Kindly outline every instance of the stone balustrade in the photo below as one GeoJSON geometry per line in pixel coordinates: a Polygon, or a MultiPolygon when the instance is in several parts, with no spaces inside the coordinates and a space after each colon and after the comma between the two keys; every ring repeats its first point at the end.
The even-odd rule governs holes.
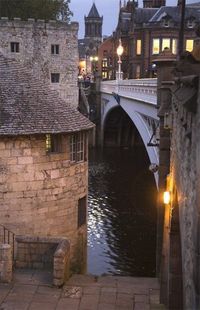
{"type": "Polygon", "coordinates": [[[19,268],[47,269],[53,269],[53,284],[56,286],[62,286],[69,276],[70,252],[70,245],[68,240],[63,238],[36,237],[26,236],[16,236],[17,250],[16,267],[19,268]]]}
{"type": "Polygon", "coordinates": [[[118,81],[114,80],[110,81],[105,81],[101,82],[101,92],[110,94],[115,93],[123,97],[124,97],[135,100],[140,101],[154,105],[158,104],[157,103],[157,79],[155,78],[151,78],[147,79],[143,79],[123,80],[118,81]]]}

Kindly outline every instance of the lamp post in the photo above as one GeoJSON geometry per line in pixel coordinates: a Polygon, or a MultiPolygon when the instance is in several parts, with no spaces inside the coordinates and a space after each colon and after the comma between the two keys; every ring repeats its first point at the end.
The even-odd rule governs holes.
{"type": "Polygon", "coordinates": [[[122,61],[121,62],[121,57],[123,53],[124,49],[121,42],[121,39],[119,39],[119,44],[117,48],[118,62],[118,71],[116,73],[116,80],[118,81],[123,79],[123,73],[121,69],[121,65],[122,61]]]}
{"type": "Polygon", "coordinates": [[[90,61],[92,66],[91,67],[92,71],[91,69],[94,78],[95,78],[96,68],[97,70],[96,64],[98,61],[98,56],[90,56],[90,61]]]}

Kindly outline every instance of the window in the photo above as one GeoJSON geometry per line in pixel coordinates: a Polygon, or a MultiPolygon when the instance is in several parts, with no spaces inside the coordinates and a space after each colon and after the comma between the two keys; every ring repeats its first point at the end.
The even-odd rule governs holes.
{"type": "Polygon", "coordinates": [[[136,79],[139,79],[141,74],[141,69],[140,65],[136,65],[136,79]]]}
{"type": "Polygon", "coordinates": [[[188,20],[187,23],[187,27],[190,28],[194,28],[194,21],[192,20],[188,20]]]}
{"type": "Polygon", "coordinates": [[[60,74],[58,73],[51,73],[51,82],[54,83],[59,83],[60,78],[60,74]]]}
{"type": "Polygon", "coordinates": [[[172,39],[172,52],[173,54],[177,54],[177,39],[172,39]]]}
{"type": "Polygon", "coordinates": [[[86,158],[86,138],[84,133],[82,132],[70,136],[70,160],[73,162],[77,162],[84,161],[86,158]]]}
{"type": "Polygon", "coordinates": [[[141,41],[139,38],[136,42],[136,55],[141,55],[141,41]]]}
{"type": "Polygon", "coordinates": [[[107,79],[108,77],[108,72],[102,71],[102,77],[103,79],[107,79]]]}
{"type": "Polygon", "coordinates": [[[187,39],[186,42],[186,51],[191,52],[193,49],[194,40],[190,39],[187,39]]]}
{"type": "Polygon", "coordinates": [[[164,19],[163,24],[163,26],[167,28],[168,27],[170,26],[170,22],[169,19],[164,19]]]}
{"type": "Polygon", "coordinates": [[[108,63],[107,58],[103,58],[102,63],[102,67],[107,67],[108,65],[108,63]]]}
{"type": "Polygon", "coordinates": [[[61,147],[62,145],[61,136],[57,134],[50,135],[52,134],[46,134],[46,151],[47,153],[51,153],[56,152],[56,153],[61,152],[61,147]]]}
{"type": "Polygon", "coordinates": [[[162,50],[163,52],[165,48],[170,49],[170,39],[168,38],[163,38],[162,41],[162,50]]]}
{"type": "Polygon", "coordinates": [[[153,39],[152,54],[154,55],[159,54],[160,50],[160,39],[153,39]]]}
{"type": "Polygon", "coordinates": [[[85,224],[86,224],[86,209],[87,211],[86,204],[86,196],[78,200],[78,228],[85,224]]]}
{"type": "Polygon", "coordinates": [[[11,52],[14,53],[19,53],[19,42],[11,42],[11,52]]]}
{"type": "Polygon", "coordinates": [[[58,55],[59,53],[59,45],[57,44],[52,44],[51,47],[51,54],[54,55],[58,55]]]}

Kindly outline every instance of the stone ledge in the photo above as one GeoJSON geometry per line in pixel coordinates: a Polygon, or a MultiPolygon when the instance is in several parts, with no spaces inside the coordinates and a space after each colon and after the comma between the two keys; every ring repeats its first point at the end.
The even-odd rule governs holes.
{"type": "Polygon", "coordinates": [[[45,267],[45,263],[53,264],[53,285],[61,287],[69,277],[70,271],[69,273],[70,257],[70,242],[65,238],[46,237],[30,236],[23,236],[16,236],[17,248],[17,254],[16,267],[21,268],[25,268],[42,269],[45,267]],[[48,248],[48,246],[57,245],[56,249],[48,248]],[[44,257],[47,255],[48,257],[48,262],[44,261],[44,257]],[[40,245],[46,245],[44,247],[40,245]],[[51,254],[52,256],[52,261],[51,258],[51,254]]]}

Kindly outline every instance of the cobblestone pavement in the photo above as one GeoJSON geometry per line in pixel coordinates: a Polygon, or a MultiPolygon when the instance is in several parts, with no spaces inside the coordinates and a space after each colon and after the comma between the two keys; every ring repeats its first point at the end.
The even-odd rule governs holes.
{"type": "Polygon", "coordinates": [[[97,277],[86,275],[74,275],[66,284],[63,288],[56,288],[50,285],[52,279],[50,273],[46,272],[30,271],[15,271],[13,284],[0,284],[0,310],[134,310],[149,310],[166,309],[161,305],[159,305],[159,285],[156,278],[138,278],[130,277],[108,276],[97,277]]]}

